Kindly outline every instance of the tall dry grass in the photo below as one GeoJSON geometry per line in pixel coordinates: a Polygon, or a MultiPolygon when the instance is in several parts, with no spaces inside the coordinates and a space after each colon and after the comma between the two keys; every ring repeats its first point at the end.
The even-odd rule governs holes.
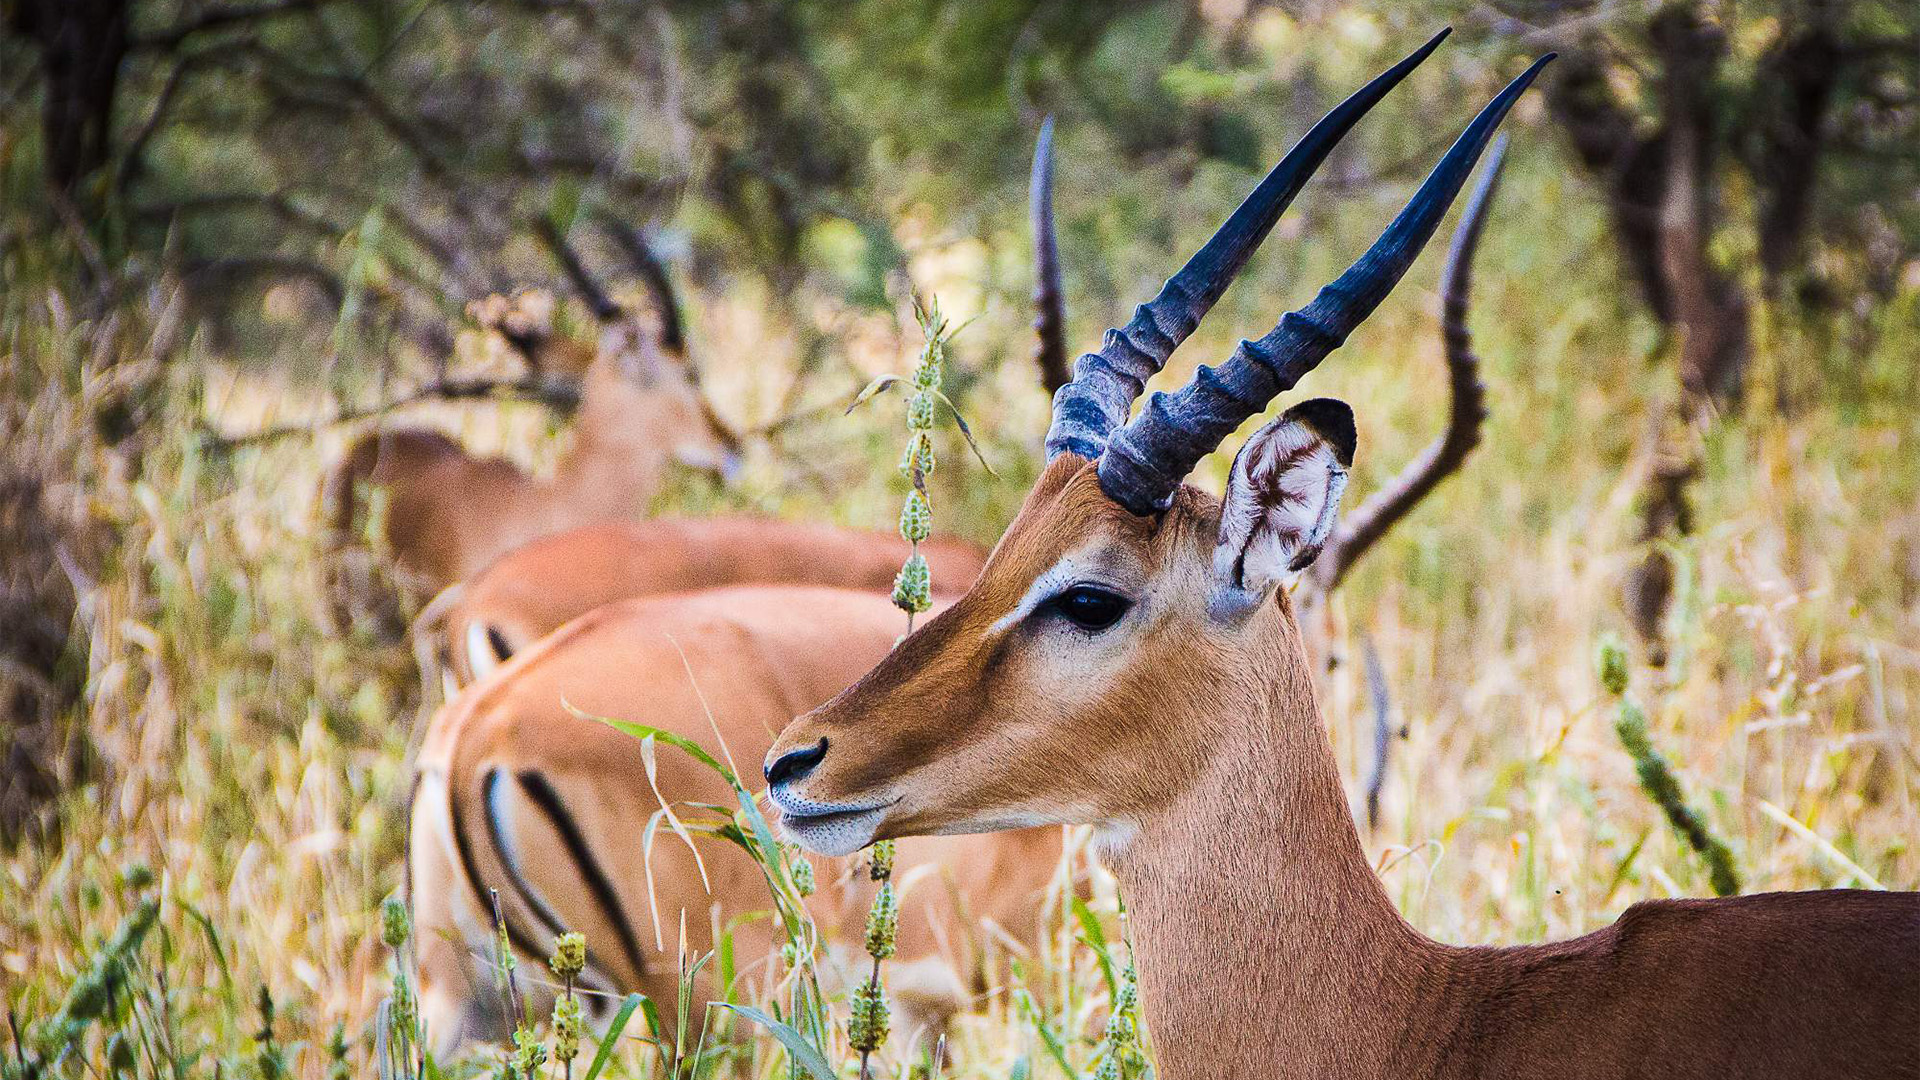
{"type": "MultiPolygon", "coordinates": [[[[437,691],[405,655],[321,631],[313,491],[345,431],[216,457],[194,435],[203,423],[235,430],[327,411],[313,384],[214,350],[162,287],[88,318],[57,290],[14,288],[0,317],[8,461],[32,461],[62,504],[107,527],[76,621],[87,665],[78,721],[94,751],[91,779],[59,803],[60,843],[20,846],[0,861],[0,984],[23,1033],[58,1012],[144,898],[159,900],[157,923],[131,964],[122,1042],[96,1029],[75,1044],[61,1075],[242,1074],[367,1075],[377,1006],[389,987],[377,908],[398,885],[408,743],[437,691]],[[136,402],[141,437],[109,446],[96,418],[136,402]],[[274,1001],[273,1039],[262,1042],[261,987],[274,1001]]],[[[1389,891],[1416,926],[1451,942],[1525,942],[1595,929],[1637,899],[1708,892],[1706,870],[1641,792],[1591,665],[1596,637],[1623,625],[1616,593],[1630,548],[1641,420],[1672,387],[1653,339],[1588,263],[1604,242],[1578,222],[1560,246],[1515,225],[1489,235],[1474,322],[1495,408],[1483,450],[1362,564],[1330,606],[1332,655],[1358,659],[1358,635],[1370,634],[1384,663],[1396,729],[1372,852],[1389,891]]],[[[1823,342],[1770,315],[1748,408],[1704,433],[1697,534],[1677,545],[1682,584],[1671,621],[1672,665],[1631,672],[1653,743],[1674,763],[1681,789],[1730,848],[1748,890],[1920,884],[1915,782],[1920,780],[1920,342],[1904,332],[1920,304],[1911,291],[1888,306],[1868,344],[1823,342]]],[[[983,315],[955,344],[949,375],[1001,476],[942,469],[932,488],[942,526],[991,540],[1030,482],[1046,407],[1025,357],[1023,285],[986,249],[956,241],[924,252],[920,269],[953,311],[983,315]]],[[[1111,993],[1093,937],[1116,938],[1115,897],[1103,882],[1084,921],[1062,902],[1049,947],[1019,964],[1029,995],[1004,986],[958,1025],[948,1076],[1054,1075],[1057,1054],[1084,1069],[1101,1040],[1111,993]]],[[[682,488],[665,507],[693,513],[724,507],[883,526],[898,512],[893,420],[863,414],[794,427],[755,448],[740,489],[682,488]]],[[[1428,279],[1416,279],[1310,388],[1355,402],[1363,429],[1358,495],[1432,436],[1440,365],[1428,279]]],[[[703,305],[697,337],[720,408],[743,429],[772,420],[785,399],[794,344],[739,296],[703,305]]],[[[1309,247],[1228,298],[1182,357],[1216,358],[1332,266],[1340,252],[1309,247]]],[[[533,406],[421,410],[477,446],[538,465],[551,459],[557,427],[533,406]]],[[[1361,663],[1339,662],[1322,681],[1332,740],[1356,787],[1372,758],[1372,720],[1361,663]]],[[[910,324],[840,313],[849,371],[808,399],[827,402],[912,352],[910,324]]],[[[1552,195],[1553,178],[1522,175],[1512,205],[1552,195]]],[[[1075,340],[1090,340],[1107,313],[1075,312],[1075,340]]],[[[644,1071],[652,1058],[628,1047],[620,1067],[644,1071]]],[[[1197,481],[1216,486],[1225,461],[1214,460],[1197,481]]],[[[763,1048],[749,1057],[764,1074],[778,1055],[763,1048]]]]}

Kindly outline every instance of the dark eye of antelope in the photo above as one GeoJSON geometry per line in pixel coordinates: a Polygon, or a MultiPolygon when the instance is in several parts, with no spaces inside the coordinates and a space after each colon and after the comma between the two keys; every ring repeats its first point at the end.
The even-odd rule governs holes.
{"type": "Polygon", "coordinates": [[[1081,630],[1092,632],[1102,631],[1116,623],[1132,605],[1130,600],[1106,589],[1088,585],[1077,585],[1053,598],[1048,604],[1051,608],[1081,630]]]}

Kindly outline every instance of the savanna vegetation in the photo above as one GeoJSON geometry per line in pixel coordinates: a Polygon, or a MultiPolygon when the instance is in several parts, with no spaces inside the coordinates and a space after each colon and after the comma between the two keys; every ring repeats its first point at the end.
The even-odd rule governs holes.
{"type": "MultiPolygon", "coordinates": [[[[560,1061],[545,1017],[515,1046],[426,1062],[411,1044],[403,868],[411,749],[445,693],[430,652],[328,608],[320,481],[355,436],[377,424],[427,425],[540,473],[570,446],[573,387],[483,314],[491,296],[551,296],[553,335],[595,341],[594,283],[642,308],[650,287],[622,237],[644,236],[679,292],[701,391],[744,455],[737,476],[675,475],[651,513],[743,512],[888,529],[901,519],[899,398],[844,407],[884,372],[911,377],[924,345],[916,298],[948,317],[941,385],[978,440],[982,469],[942,410],[923,498],[937,530],[990,544],[1034,479],[1048,408],[1033,350],[1027,162],[1042,120],[1054,117],[1068,343],[1078,353],[1153,292],[1315,117],[1446,23],[1454,37],[1348,137],[1163,377],[1172,386],[1301,303],[1363,249],[1480,101],[1546,48],[1563,54],[1512,116],[1505,181],[1480,246],[1470,321],[1491,408],[1479,447],[1312,611],[1330,728],[1378,873],[1410,922],[1448,942],[1531,942],[1593,930],[1643,898],[1837,886],[1920,889],[1920,21],[1899,1],[1126,2],[643,3],[636,0],[0,0],[0,966],[5,1076],[724,1075],[854,1074],[876,1033],[873,1003],[725,954],[682,962],[744,972],[730,1013],[698,1000],[636,1002],[615,1038],[560,1061]],[[706,1038],[649,1045],[659,1015],[711,1014],[706,1038]]],[[[954,1028],[947,1061],[880,1052],[869,1067],[961,1077],[1140,1075],[1122,898],[1073,838],[1039,948],[1009,946],[997,985],[954,1028]]],[[[1352,492],[1374,492],[1447,423],[1435,251],[1308,387],[1354,404],[1361,432],[1352,492]]],[[[757,764],[742,763],[739,811],[689,810],[765,861],[769,909],[804,947],[803,872],[754,807],[757,764]]],[[[1218,490],[1231,455],[1215,454],[1195,479],[1218,490]]]]}

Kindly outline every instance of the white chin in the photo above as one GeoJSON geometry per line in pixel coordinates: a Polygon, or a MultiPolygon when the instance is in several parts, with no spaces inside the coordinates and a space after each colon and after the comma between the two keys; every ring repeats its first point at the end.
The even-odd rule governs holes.
{"type": "Polygon", "coordinates": [[[886,809],[882,807],[863,811],[833,814],[820,817],[798,817],[788,814],[782,814],[781,827],[789,838],[814,853],[832,857],[842,857],[858,852],[872,843],[886,809]]]}

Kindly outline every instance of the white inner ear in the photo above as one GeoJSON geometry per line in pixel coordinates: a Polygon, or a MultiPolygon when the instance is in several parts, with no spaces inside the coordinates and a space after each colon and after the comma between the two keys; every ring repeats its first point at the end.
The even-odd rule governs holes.
{"type": "Polygon", "coordinates": [[[1237,457],[1228,482],[1214,562],[1215,575],[1224,585],[1255,592],[1283,583],[1309,566],[1332,531],[1348,476],[1332,445],[1307,425],[1283,416],[1254,433],[1237,457]]]}

